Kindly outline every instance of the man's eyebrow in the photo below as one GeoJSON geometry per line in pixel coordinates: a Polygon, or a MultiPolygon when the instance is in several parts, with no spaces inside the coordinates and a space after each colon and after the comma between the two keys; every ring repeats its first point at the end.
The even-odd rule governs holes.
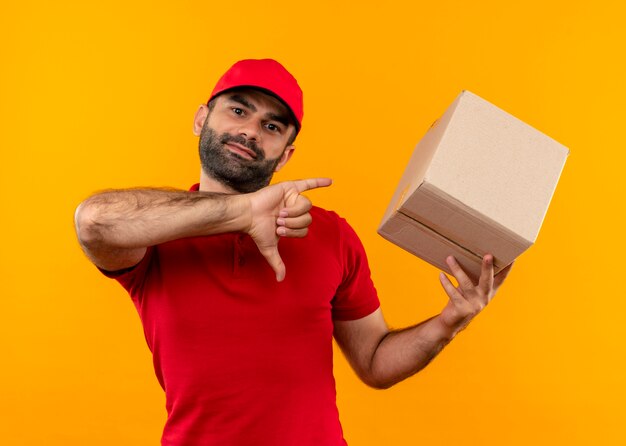
{"type": "Polygon", "coordinates": [[[266,114],[266,118],[269,120],[273,120],[278,122],[282,124],[286,127],[289,125],[290,121],[288,117],[284,115],[280,114],[272,113],[271,112],[266,114]]]}
{"type": "Polygon", "coordinates": [[[257,110],[255,106],[240,95],[234,94],[229,97],[230,101],[236,102],[250,109],[251,111],[256,112],[257,110]]]}

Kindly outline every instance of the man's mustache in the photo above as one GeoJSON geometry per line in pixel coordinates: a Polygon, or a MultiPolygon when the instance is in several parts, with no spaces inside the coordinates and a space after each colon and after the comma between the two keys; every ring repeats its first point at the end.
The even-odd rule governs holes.
{"type": "Polygon", "coordinates": [[[258,147],[254,141],[250,141],[241,136],[234,136],[227,133],[223,133],[220,139],[221,144],[225,144],[231,142],[241,145],[251,150],[255,153],[257,160],[264,160],[264,154],[262,150],[258,147]]]}

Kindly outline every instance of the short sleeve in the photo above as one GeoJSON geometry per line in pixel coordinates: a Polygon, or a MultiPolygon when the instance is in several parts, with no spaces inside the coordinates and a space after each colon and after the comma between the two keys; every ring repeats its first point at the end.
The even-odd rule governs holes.
{"type": "Polygon", "coordinates": [[[332,317],[336,320],[354,320],[362,318],[370,314],[379,308],[380,304],[376,290],[372,281],[366,254],[361,242],[356,233],[343,218],[339,218],[340,231],[339,244],[343,271],[341,283],[332,302],[332,317]]]}
{"type": "Polygon", "coordinates": [[[144,256],[138,264],[132,267],[117,271],[108,271],[98,268],[105,276],[114,279],[119,282],[122,286],[130,295],[134,300],[139,301],[142,294],[144,284],[151,264],[153,263],[156,256],[156,247],[148,247],[144,256]]]}

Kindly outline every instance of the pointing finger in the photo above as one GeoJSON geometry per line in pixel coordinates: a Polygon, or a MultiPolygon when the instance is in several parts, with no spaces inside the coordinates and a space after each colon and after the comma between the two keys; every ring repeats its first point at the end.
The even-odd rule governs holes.
{"type": "Polygon", "coordinates": [[[332,180],[329,178],[310,178],[312,179],[297,180],[293,182],[299,194],[300,193],[309,190],[321,187],[327,187],[332,184],[332,180]]]}

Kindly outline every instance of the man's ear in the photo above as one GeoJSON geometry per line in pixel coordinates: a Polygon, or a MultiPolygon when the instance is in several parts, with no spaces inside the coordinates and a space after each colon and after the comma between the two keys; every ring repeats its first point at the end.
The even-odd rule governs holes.
{"type": "Polygon", "coordinates": [[[280,160],[277,165],[274,171],[274,172],[278,172],[289,160],[292,156],[294,151],[295,151],[295,147],[294,145],[290,145],[285,148],[280,160]]]}
{"type": "Polygon", "coordinates": [[[207,104],[202,104],[198,109],[195,114],[193,128],[193,132],[195,136],[200,136],[202,129],[207,118],[209,114],[209,110],[207,104]]]}

